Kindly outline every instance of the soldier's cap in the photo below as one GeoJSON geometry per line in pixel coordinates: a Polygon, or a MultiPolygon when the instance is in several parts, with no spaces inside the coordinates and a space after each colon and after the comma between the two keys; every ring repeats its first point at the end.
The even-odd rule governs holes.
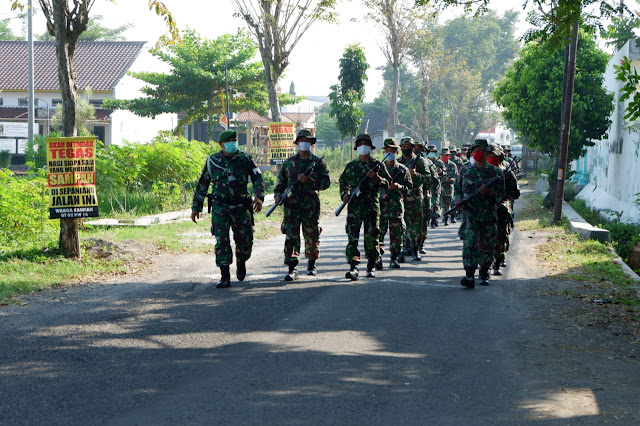
{"type": "Polygon", "coordinates": [[[465,145],[461,148],[460,152],[463,153],[467,153],[469,148],[469,146],[465,145]]]}
{"type": "Polygon", "coordinates": [[[441,155],[449,155],[450,153],[450,149],[446,147],[445,147],[441,149],[441,155]]]}
{"type": "Polygon", "coordinates": [[[454,155],[459,153],[460,152],[459,148],[455,147],[451,147],[453,148],[450,148],[451,153],[454,154],[454,155]]]}
{"type": "Polygon", "coordinates": [[[437,152],[437,147],[434,145],[432,144],[427,147],[427,150],[433,152],[437,152]]]}
{"type": "Polygon", "coordinates": [[[499,145],[493,143],[489,145],[489,149],[488,152],[493,154],[499,157],[499,156],[503,155],[503,153],[499,145]]]}
{"type": "Polygon", "coordinates": [[[388,148],[386,147],[394,148],[398,149],[399,147],[395,138],[388,138],[384,140],[383,144],[383,148],[388,148]]]}
{"type": "Polygon", "coordinates": [[[511,150],[511,146],[509,145],[504,145],[502,149],[504,150],[502,151],[508,151],[510,152],[511,150]]]}
{"type": "Polygon", "coordinates": [[[400,145],[404,144],[408,144],[415,145],[415,143],[412,137],[403,137],[400,142],[400,145]]]}
{"type": "Polygon", "coordinates": [[[424,142],[419,140],[415,140],[417,141],[413,141],[414,146],[417,146],[424,147],[424,142]]]}
{"type": "Polygon", "coordinates": [[[235,130],[226,130],[222,132],[221,132],[219,136],[219,143],[227,142],[231,140],[233,138],[237,138],[237,134],[235,130]]]}
{"type": "Polygon", "coordinates": [[[357,136],[356,136],[354,144],[354,150],[357,150],[357,143],[362,140],[365,140],[370,142],[371,143],[371,147],[372,149],[376,149],[376,148],[373,144],[373,142],[371,138],[368,134],[361,134],[357,136]]]}
{"type": "Polygon", "coordinates": [[[468,143],[468,142],[462,145],[463,148],[466,148],[464,147],[469,148],[471,145],[471,143],[468,143]]]}
{"type": "Polygon", "coordinates": [[[469,149],[469,151],[473,151],[475,147],[480,147],[483,151],[488,152],[490,151],[488,141],[485,139],[476,139],[469,149]]]}
{"type": "Polygon", "coordinates": [[[298,131],[297,136],[294,142],[295,143],[299,142],[303,137],[306,137],[310,143],[315,144],[316,142],[316,138],[312,136],[311,132],[306,129],[302,129],[298,131]]]}

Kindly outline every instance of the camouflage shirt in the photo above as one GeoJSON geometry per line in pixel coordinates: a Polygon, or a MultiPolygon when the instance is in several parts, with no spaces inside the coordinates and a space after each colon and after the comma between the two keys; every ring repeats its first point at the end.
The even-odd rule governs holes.
{"type": "Polygon", "coordinates": [[[192,206],[192,211],[202,212],[204,199],[211,184],[214,203],[233,206],[242,204],[251,199],[248,189],[249,179],[253,184],[257,198],[264,200],[264,185],[261,172],[257,164],[249,154],[239,151],[234,156],[226,157],[222,150],[207,159],[195,191],[192,206]]]}
{"type": "MultiPolygon", "coordinates": [[[[300,205],[304,205],[306,200],[315,201],[318,197],[318,191],[327,189],[330,185],[330,179],[328,170],[324,162],[321,159],[316,165],[310,177],[310,181],[305,184],[299,183],[294,186],[290,197],[286,200],[285,205],[289,207],[300,205]]],[[[313,164],[319,157],[311,153],[309,159],[301,159],[299,153],[284,161],[278,177],[274,192],[274,197],[281,197],[290,185],[297,180],[301,173],[308,171],[313,164]]]]}
{"type": "Polygon", "coordinates": [[[499,168],[486,163],[483,167],[470,166],[464,167],[458,176],[455,182],[455,201],[470,197],[476,194],[464,207],[465,217],[473,222],[497,222],[497,216],[496,215],[498,202],[505,196],[505,188],[504,179],[500,179],[492,185],[494,191],[492,195],[483,195],[478,193],[482,185],[494,178],[501,176],[502,174],[499,168]]]}
{"type": "Polygon", "coordinates": [[[447,196],[451,196],[453,195],[455,179],[458,173],[458,169],[454,162],[450,160],[446,162],[447,163],[442,162],[444,167],[443,175],[441,181],[442,194],[447,196]],[[448,177],[449,178],[453,179],[449,182],[447,182],[448,177]]]}
{"type": "MultiPolygon", "coordinates": [[[[349,195],[353,191],[373,167],[374,168],[380,162],[372,157],[366,163],[357,158],[347,164],[339,179],[340,191],[340,196],[349,195]]],[[[384,163],[382,163],[377,171],[382,180],[378,183],[370,179],[365,179],[360,188],[361,194],[353,201],[364,208],[369,207],[373,207],[379,210],[379,189],[387,189],[391,178],[384,163]]]]}
{"type": "Polygon", "coordinates": [[[401,217],[404,211],[404,204],[403,195],[412,189],[413,184],[409,169],[395,159],[392,165],[385,164],[391,177],[390,182],[399,185],[397,190],[380,189],[380,199],[382,212],[383,216],[386,213],[391,215],[391,217],[401,217]]]}
{"type": "Polygon", "coordinates": [[[412,190],[407,193],[407,197],[419,198],[423,196],[423,186],[427,185],[431,182],[432,176],[431,171],[428,166],[423,157],[414,155],[410,158],[401,157],[398,161],[410,169],[414,170],[416,176],[412,178],[413,186],[412,190]]]}

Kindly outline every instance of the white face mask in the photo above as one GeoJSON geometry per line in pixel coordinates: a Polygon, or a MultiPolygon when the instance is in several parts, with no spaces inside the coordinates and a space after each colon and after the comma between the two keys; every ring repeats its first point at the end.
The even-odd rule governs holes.
{"type": "Polygon", "coordinates": [[[367,145],[362,145],[358,147],[357,148],[358,154],[362,156],[365,156],[370,154],[371,152],[371,147],[367,145]]]}
{"type": "Polygon", "coordinates": [[[471,165],[475,165],[476,161],[475,158],[471,157],[469,160],[471,165]]]}
{"type": "Polygon", "coordinates": [[[301,151],[310,151],[311,145],[311,143],[309,142],[299,142],[298,144],[300,152],[301,151]]]}

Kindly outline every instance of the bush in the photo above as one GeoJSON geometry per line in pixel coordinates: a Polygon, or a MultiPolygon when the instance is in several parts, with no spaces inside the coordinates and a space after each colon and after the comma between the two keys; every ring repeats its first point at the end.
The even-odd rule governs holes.
{"type": "Polygon", "coordinates": [[[568,202],[573,201],[576,196],[578,192],[577,191],[573,182],[567,181],[565,181],[564,194],[564,200],[568,202]]]}
{"type": "Polygon", "coordinates": [[[329,148],[325,148],[318,150],[317,155],[321,157],[324,156],[324,162],[327,166],[331,178],[336,180],[342,172],[347,163],[351,161],[352,147],[351,144],[329,148]]]}
{"type": "MultiPolygon", "coordinates": [[[[33,139],[28,141],[25,150],[25,160],[30,169],[38,169],[45,170],[47,162],[46,141],[47,136],[40,135],[36,135],[33,139]]],[[[51,132],[48,137],[61,137],[58,133],[51,132]]]]}
{"type": "Polygon", "coordinates": [[[0,168],[7,168],[11,165],[12,155],[9,151],[5,150],[1,150],[0,153],[0,168]]]}

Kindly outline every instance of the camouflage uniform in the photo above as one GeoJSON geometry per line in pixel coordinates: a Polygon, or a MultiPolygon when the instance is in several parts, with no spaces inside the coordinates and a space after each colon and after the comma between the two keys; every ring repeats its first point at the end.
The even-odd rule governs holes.
{"type": "MultiPolygon", "coordinates": [[[[450,209],[454,195],[454,187],[455,179],[458,173],[458,169],[454,162],[449,159],[446,163],[440,159],[443,165],[443,175],[441,181],[441,196],[443,213],[450,209]],[[450,183],[447,179],[451,179],[450,183]]],[[[442,155],[449,155],[449,149],[444,147],[441,151],[442,155]]],[[[444,217],[444,223],[447,225],[448,217],[444,217]]]]}
{"type": "MultiPolygon", "coordinates": [[[[487,195],[479,194],[464,205],[463,221],[459,229],[459,236],[463,241],[463,264],[468,276],[472,277],[478,265],[481,269],[481,275],[486,274],[488,284],[488,271],[493,261],[497,238],[497,200],[501,200],[505,194],[504,180],[499,180],[492,186],[494,195],[487,195]]],[[[499,168],[486,163],[482,168],[474,166],[464,167],[455,182],[457,196],[456,202],[477,193],[482,185],[489,180],[501,175],[499,168]]],[[[472,147],[480,146],[486,153],[489,149],[486,140],[479,140],[472,147]]]]}
{"type": "MultiPolygon", "coordinates": [[[[398,161],[414,171],[415,175],[412,179],[413,183],[413,188],[405,194],[405,208],[404,219],[407,224],[407,240],[409,244],[406,246],[413,251],[419,250],[424,240],[423,235],[424,209],[423,211],[424,196],[423,185],[430,183],[431,177],[431,173],[424,159],[414,152],[411,158],[407,158],[403,157],[398,161]]],[[[405,143],[403,139],[402,143],[405,143]]]]}
{"type": "Polygon", "coordinates": [[[504,265],[506,252],[508,252],[510,246],[509,237],[514,224],[512,216],[513,211],[512,207],[513,201],[519,198],[520,194],[520,190],[516,179],[516,175],[511,171],[507,171],[510,166],[508,160],[504,159],[499,166],[504,176],[505,191],[506,191],[505,197],[498,203],[497,216],[497,238],[494,269],[494,275],[500,275],[500,266],[504,265]]]}
{"type": "Polygon", "coordinates": [[[398,184],[398,189],[394,190],[380,189],[380,196],[381,217],[380,222],[380,236],[379,240],[381,248],[384,244],[384,239],[388,229],[389,230],[390,248],[391,256],[395,259],[401,252],[406,229],[405,220],[405,213],[404,194],[411,190],[413,183],[408,168],[399,162],[395,160],[392,165],[385,164],[389,174],[394,180],[389,182],[398,184]]]}
{"type": "MultiPolygon", "coordinates": [[[[436,226],[441,214],[441,203],[442,181],[443,181],[442,177],[445,172],[445,167],[443,162],[437,157],[430,159],[434,166],[436,170],[436,176],[438,183],[438,187],[436,191],[433,187],[432,189],[431,198],[430,214],[431,222],[432,226],[436,226]]],[[[434,145],[430,145],[427,149],[431,152],[429,153],[437,151],[437,149],[434,145]]]]}
{"type": "MultiPolygon", "coordinates": [[[[354,198],[348,205],[348,213],[346,227],[348,242],[346,249],[346,256],[348,263],[360,262],[361,258],[358,243],[361,227],[364,222],[364,244],[366,256],[370,264],[375,264],[379,259],[379,241],[380,231],[379,226],[380,206],[378,193],[380,189],[387,189],[391,179],[383,162],[377,171],[382,181],[378,183],[366,178],[360,188],[361,192],[359,196],[354,198]]],[[[364,162],[357,158],[347,164],[339,179],[341,196],[347,195],[354,190],[371,169],[380,162],[371,157],[368,161],[364,162]]]]}
{"type": "Polygon", "coordinates": [[[250,155],[240,151],[229,157],[221,151],[207,159],[193,197],[192,212],[202,212],[204,199],[212,182],[212,225],[211,232],[216,238],[215,251],[217,267],[228,267],[232,262],[232,252],[229,233],[229,228],[233,230],[234,239],[236,247],[236,257],[239,262],[244,262],[251,257],[253,241],[253,219],[252,200],[247,188],[250,179],[253,184],[257,198],[264,200],[264,186],[261,171],[250,155]]]}
{"type": "MultiPolygon", "coordinates": [[[[305,257],[314,260],[319,258],[319,248],[321,228],[319,224],[320,208],[319,191],[327,189],[330,185],[330,177],[325,163],[320,159],[311,175],[311,180],[305,184],[299,182],[295,185],[289,198],[284,201],[284,218],[283,223],[286,236],[284,251],[284,264],[298,261],[301,247],[300,232],[301,226],[305,244],[305,257]]],[[[281,197],[290,185],[297,180],[301,173],[306,172],[319,157],[310,153],[310,157],[306,159],[301,159],[299,154],[294,155],[283,162],[274,191],[274,197],[281,197]]]]}

